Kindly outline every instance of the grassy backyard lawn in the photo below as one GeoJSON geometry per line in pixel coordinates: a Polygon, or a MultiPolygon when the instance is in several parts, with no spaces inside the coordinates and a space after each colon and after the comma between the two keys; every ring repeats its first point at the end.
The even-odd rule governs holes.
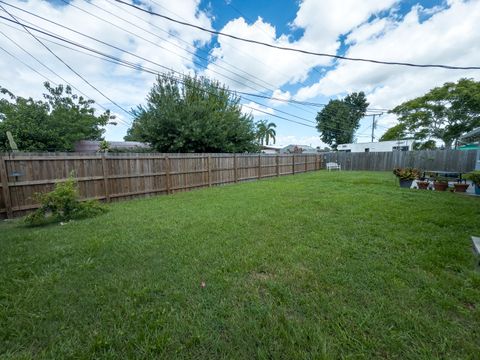
{"type": "Polygon", "coordinates": [[[390,173],[345,172],[337,173],[319,172],[117,203],[110,206],[110,212],[97,218],[41,228],[26,228],[17,222],[3,222],[0,226],[0,358],[196,358],[201,359],[306,358],[478,359],[480,355],[480,272],[475,272],[469,237],[474,234],[480,235],[480,199],[449,193],[400,189],[390,173]]]}

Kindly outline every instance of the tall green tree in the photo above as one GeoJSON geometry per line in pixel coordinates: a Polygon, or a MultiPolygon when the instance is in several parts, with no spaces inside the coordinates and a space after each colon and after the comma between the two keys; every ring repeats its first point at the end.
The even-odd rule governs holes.
{"type": "Polygon", "coordinates": [[[273,144],[275,144],[276,140],[276,134],[275,127],[276,129],[276,124],[272,122],[270,122],[269,124],[267,120],[261,120],[256,124],[257,132],[256,131],[258,141],[263,145],[269,145],[270,140],[273,140],[273,144]]]}
{"type": "Polygon", "coordinates": [[[383,134],[379,140],[380,141],[388,141],[402,139],[406,137],[407,136],[406,129],[404,124],[398,124],[390,128],[383,134]]]}
{"type": "Polygon", "coordinates": [[[163,152],[238,152],[257,151],[256,134],[252,116],[243,113],[240,103],[240,98],[232,94],[225,86],[204,77],[198,77],[184,76],[181,80],[171,74],[159,76],[148,96],[146,105],[139,106],[134,112],[135,116],[132,127],[128,131],[125,140],[134,140],[147,142],[158,151],[163,152]]]}
{"type": "Polygon", "coordinates": [[[73,150],[75,142],[81,140],[101,140],[104,132],[104,126],[114,117],[107,111],[97,116],[93,107],[94,101],[86,99],[73,93],[71,87],[59,85],[53,88],[47,81],[44,85],[46,90],[43,100],[37,100],[16,96],[7,89],[0,87],[0,92],[5,96],[0,101],[0,151],[9,151],[9,144],[6,132],[10,131],[20,151],[69,151],[73,150]]]}
{"type": "Polygon", "coordinates": [[[394,108],[391,112],[397,115],[400,122],[408,132],[412,133],[416,139],[438,139],[443,141],[447,149],[451,148],[462,134],[480,126],[480,83],[473,80],[464,78],[455,83],[447,82],[443,86],[432,89],[424,95],[401,104],[394,108]]]}
{"type": "Polygon", "coordinates": [[[413,146],[413,150],[432,150],[436,149],[436,142],[433,140],[426,140],[426,142],[424,138],[416,138],[411,134],[407,130],[405,124],[400,123],[388,129],[382,136],[379,141],[389,141],[403,139],[408,138],[406,137],[415,139],[413,146]]]}
{"type": "Polygon", "coordinates": [[[337,145],[343,143],[352,143],[354,139],[354,133],[359,127],[360,118],[364,117],[369,104],[363,92],[353,93],[341,100],[332,100],[316,115],[317,128],[320,133],[321,140],[336,149],[337,145]]]}

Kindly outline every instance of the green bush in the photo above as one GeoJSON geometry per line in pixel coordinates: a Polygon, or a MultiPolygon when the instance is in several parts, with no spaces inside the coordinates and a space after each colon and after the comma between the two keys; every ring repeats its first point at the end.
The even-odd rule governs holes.
{"type": "Polygon", "coordinates": [[[413,168],[394,168],[393,171],[394,175],[398,177],[401,180],[414,180],[419,178],[420,176],[420,170],[413,168]]]}
{"type": "Polygon", "coordinates": [[[107,211],[105,207],[101,206],[98,202],[92,201],[80,202],[76,183],[73,177],[69,177],[65,182],[57,183],[53,191],[46,193],[39,193],[35,194],[35,198],[40,202],[41,207],[36,210],[25,218],[25,224],[32,226],[39,226],[54,222],[68,221],[74,219],[93,217],[107,211]]]}
{"type": "Polygon", "coordinates": [[[476,170],[478,171],[473,171],[464,175],[464,178],[470,180],[475,184],[480,185],[480,170],[476,170]]]}

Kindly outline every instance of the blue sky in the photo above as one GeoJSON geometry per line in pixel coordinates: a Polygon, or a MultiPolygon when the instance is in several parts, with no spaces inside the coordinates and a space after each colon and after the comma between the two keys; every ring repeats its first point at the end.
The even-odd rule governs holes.
{"type": "MultiPolygon", "coordinates": [[[[161,65],[185,73],[196,73],[214,78],[227,84],[231,89],[311,102],[324,103],[354,91],[365,91],[372,108],[388,109],[406,100],[422,94],[435,86],[464,77],[479,78],[479,71],[451,71],[435,69],[417,69],[340,61],[279,51],[215,36],[168,22],[109,0],[75,0],[66,5],[60,1],[48,2],[37,0],[22,1],[10,0],[10,3],[141,56],[146,61],[102,45],[15,9],[9,8],[12,13],[35,25],[98,50],[162,71],[161,65]],[[132,22],[127,24],[119,16],[132,22]]],[[[177,0],[146,0],[140,5],[164,14],[217,30],[278,45],[294,47],[321,52],[384,60],[420,63],[439,63],[455,65],[480,65],[480,2],[456,0],[441,1],[351,0],[256,1],[244,0],[177,0]]],[[[117,66],[62,47],[56,44],[47,43],[57,54],[122,107],[129,109],[143,102],[154,80],[153,76],[117,66]]],[[[252,111],[256,120],[267,119],[277,124],[277,145],[300,144],[323,146],[315,129],[279,119],[275,115],[312,125],[319,107],[296,106],[267,100],[256,99],[261,105],[244,100],[246,113],[258,108],[272,115],[252,111]]],[[[8,26],[6,21],[0,20],[0,30],[45,64],[49,64],[61,76],[100,104],[117,114],[119,124],[107,126],[106,140],[121,140],[132,119],[78,78],[49,54],[27,34],[8,26]]],[[[43,78],[6,53],[0,51],[0,65],[13,71],[0,73],[0,84],[20,95],[41,97],[43,78]]],[[[63,82],[6,38],[2,43],[8,51],[54,81],[63,82]]],[[[376,138],[397,121],[392,114],[382,114],[375,132],[376,138]]],[[[357,134],[357,142],[370,141],[371,118],[364,118],[357,134]]]]}

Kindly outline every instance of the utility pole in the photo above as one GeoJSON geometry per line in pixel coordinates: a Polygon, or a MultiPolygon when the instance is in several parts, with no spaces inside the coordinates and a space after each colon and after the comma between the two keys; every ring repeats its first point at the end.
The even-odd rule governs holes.
{"type": "Polygon", "coordinates": [[[372,126],[371,141],[373,144],[375,137],[375,132],[374,134],[376,127],[376,121],[375,117],[377,116],[381,117],[379,116],[383,115],[383,112],[378,114],[366,115],[367,116],[372,116],[372,126]]]}

